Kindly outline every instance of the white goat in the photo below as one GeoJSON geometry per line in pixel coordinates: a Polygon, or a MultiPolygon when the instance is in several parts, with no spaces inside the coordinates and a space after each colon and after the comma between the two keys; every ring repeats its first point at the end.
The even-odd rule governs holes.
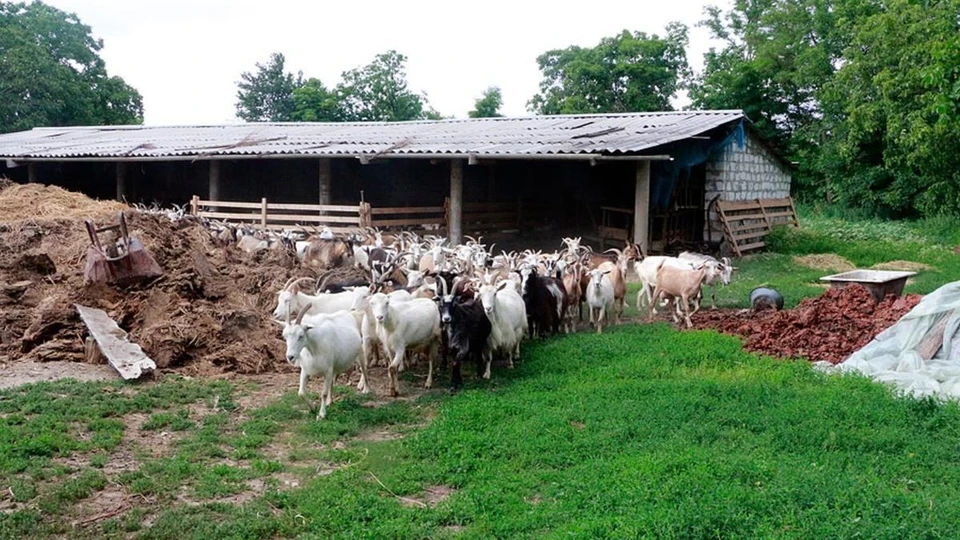
{"type": "MultiPolygon", "coordinates": [[[[730,259],[724,256],[720,261],[711,256],[697,253],[687,252],[682,252],[677,258],[696,264],[701,263],[707,266],[707,274],[703,284],[711,288],[711,308],[716,309],[715,297],[717,285],[719,283],[725,286],[730,284],[733,272],[736,268],[732,266],[730,259]]],[[[699,308],[699,301],[697,301],[697,308],[699,308]]]]}
{"type": "Polygon", "coordinates": [[[602,326],[607,310],[613,305],[615,300],[614,285],[609,276],[613,270],[609,269],[594,269],[589,272],[589,281],[586,292],[586,299],[589,310],[591,324],[595,324],[597,329],[597,334],[602,333],[602,326]]]}
{"type": "Polygon", "coordinates": [[[366,368],[362,353],[361,338],[354,315],[346,311],[329,314],[318,314],[303,320],[307,310],[303,309],[299,314],[295,323],[286,325],[283,331],[283,336],[286,342],[286,359],[290,363],[301,368],[298,395],[309,404],[311,412],[315,409],[306,396],[306,386],[308,378],[312,376],[320,376],[324,378],[319,410],[317,419],[326,418],[326,408],[332,401],[332,391],[334,382],[337,375],[348,371],[355,366],[360,366],[361,378],[357,388],[364,393],[369,391],[366,380],[366,368]]]}
{"type": "Polygon", "coordinates": [[[297,280],[290,280],[285,287],[278,292],[278,303],[273,313],[274,318],[278,320],[284,320],[308,307],[307,314],[333,313],[339,311],[351,309],[358,293],[356,290],[316,295],[305,294],[299,287],[300,283],[305,282],[313,283],[312,278],[301,278],[297,280]]]}
{"type": "Polygon", "coordinates": [[[440,346],[440,316],[438,308],[432,300],[422,299],[414,299],[404,302],[392,301],[388,294],[378,293],[369,298],[370,309],[376,322],[376,333],[391,359],[388,369],[390,380],[390,391],[392,396],[398,396],[397,375],[408,350],[412,352],[426,352],[429,364],[428,373],[425,388],[431,388],[432,382],[433,364],[440,346]]]}
{"type": "Polygon", "coordinates": [[[520,343],[528,331],[528,325],[526,307],[522,297],[513,284],[512,280],[504,280],[495,285],[486,284],[480,287],[478,292],[484,311],[492,326],[491,331],[484,354],[486,358],[486,368],[483,378],[489,379],[491,375],[491,364],[493,355],[500,352],[507,358],[512,369],[514,359],[519,359],[520,353],[520,343]]]}
{"type": "MultiPolygon", "coordinates": [[[[376,332],[376,322],[369,305],[369,287],[361,287],[354,290],[355,297],[352,309],[362,315],[360,330],[363,342],[364,355],[368,365],[376,366],[381,364],[381,348],[382,344],[376,332]]],[[[413,298],[412,294],[402,289],[392,292],[388,295],[392,301],[397,302],[405,301],[413,298]]]]}

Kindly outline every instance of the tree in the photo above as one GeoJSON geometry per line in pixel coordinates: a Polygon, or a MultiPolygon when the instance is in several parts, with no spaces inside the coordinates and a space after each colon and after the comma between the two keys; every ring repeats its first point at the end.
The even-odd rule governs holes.
{"type": "Polygon", "coordinates": [[[241,81],[237,82],[238,87],[236,109],[238,118],[250,122],[284,122],[292,120],[296,106],[293,92],[302,85],[302,73],[295,75],[285,71],[285,56],[280,53],[273,53],[266,64],[256,63],[256,73],[247,72],[241,73],[241,81]]]}
{"type": "Polygon", "coordinates": [[[960,31],[958,27],[959,0],[934,0],[923,2],[907,0],[888,0],[882,10],[859,21],[835,78],[826,84],[822,93],[824,115],[817,131],[819,152],[812,156],[814,165],[822,172],[826,184],[842,203],[876,209],[886,213],[905,215],[960,214],[960,31]]]}
{"type": "Polygon", "coordinates": [[[293,91],[294,109],[290,120],[302,122],[334,122],[342,120],[343,114],[336,92],[327,89],[325,85],[318,79],[310,78],[293,91]]]}
{"type": "Polygon", "coordinates": [[[20,131],[39,126],[130,124],[142,122],[143,110],[141,95],[120,78],[109,76],[99,53],[103,45],[102,41],[92,38],[90,27],[81,23],[77,17],[37,1],[29,4],[0,2],[0,132],[20,131]]]}
{"type": "Polygon", "coordinates": [[[546,52],[536,59],[544,76],[538,94],[527,104],[537,114],[600,113],[634,111],[651,111],[672,110],[670,100],[682,86],[689,73],[685,50],[688,42],[688,27],[679,23],[670,23],[665,37],[637,32],[632,34],[626,30],[617,36],[603,39],[595,48],[584,48],[576,46],[546,52]]]}
{"type": "Polygon", "coordinates": [[[428,107],[426,96],[409,90],[406,78],[405,65],[407,57],[393,50],[375,56],[373,62],[363,67],[344,72],[342,76],[343,80],[337,88],[337,96],[346,121],[397,121],[423,119],[437,113],[428,107]]]}
{"type": "Polygon", "coordinates": [[[489,87],[484,92],[481,98],[476,100],[474,109],[468,112],[468,117],[473,118],[503,117],[499,110],[502,106],[502,95],[499,87],[489,87]]]}
{"type": "Polygon", "coordinates": [[[832,77],[850,38],[850,22],[868,15],[877,8],[874,0],[736,0],[731,10],[725,12],[715,7],[707,7],[707,19],[700,24],[709,28],[714,38],[726,42],[722,49],[711,48],[705,56],[705,71],[691,83],[690,97],[695,107],[710,109],[742,109],[755,126],[782,151],[789,153],[799,151],[798,130],[810,125],[821,115],[820,90],[832,77]]]}

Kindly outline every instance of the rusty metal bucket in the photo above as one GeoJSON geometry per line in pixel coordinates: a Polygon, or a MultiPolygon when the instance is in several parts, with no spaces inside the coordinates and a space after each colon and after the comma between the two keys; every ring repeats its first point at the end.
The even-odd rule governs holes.
{"type": "Polygon", "coordinates": [[[84,220],[91,243],[87,250],[84,274],[87,283],[120,283],[161,276],[163,271],[139,240],[129,236],[125,217],[122,211],[119,215],[118,224],[97,228],[91,220],[84,220]]]}

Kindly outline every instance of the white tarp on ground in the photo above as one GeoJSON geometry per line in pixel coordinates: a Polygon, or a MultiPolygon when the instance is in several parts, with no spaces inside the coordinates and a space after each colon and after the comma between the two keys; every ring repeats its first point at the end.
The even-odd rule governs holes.
{"type": "Polygon", "coordinates": [[[868,344],[841,363],[834,366],[826,362],[816,362],[815,367],[824,371],[835,373],[860,373],[877,381],[893,385],[904,394],[920,398],[930,396],[952,399],[960,399],[960,280],[943,286],[922,299],[920,303],[894,325],[878,335],[868,344]],[[916,349],[937,332],[936,326],[946,320],[940,348],[931,359],[925,361],[916,349]]]}

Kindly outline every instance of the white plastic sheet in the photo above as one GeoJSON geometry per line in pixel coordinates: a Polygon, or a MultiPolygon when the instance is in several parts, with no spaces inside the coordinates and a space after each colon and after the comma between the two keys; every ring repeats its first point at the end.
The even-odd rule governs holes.
{"type": "Polygon", "coordinates": [[[927,296],[897,323],[879,334],[869,343],[841,363],[834,366],[827,362],[816,362],[815,367],[826,372],[841,373],[855,372],[895,387],[903,394],[920,398],[930,396],[952,399],[960,399],[960,280],[943,286],[927,296]],[[941,348],[933,358],[926,362],[917,352],[916,348],[943,318],[947,319],[941,348]]]}

